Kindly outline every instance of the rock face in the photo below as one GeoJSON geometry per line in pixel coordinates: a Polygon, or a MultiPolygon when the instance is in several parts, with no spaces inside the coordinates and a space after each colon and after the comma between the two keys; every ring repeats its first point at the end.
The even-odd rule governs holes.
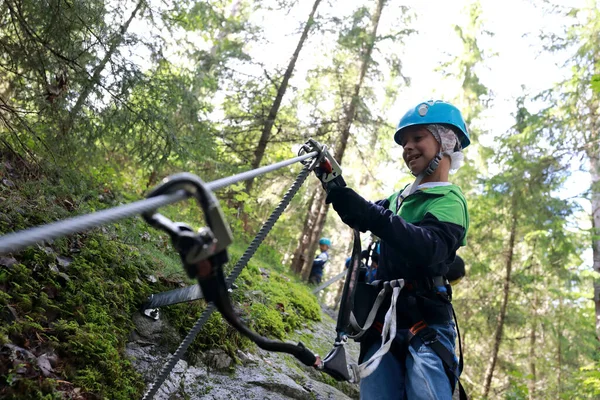
{"type": "MultiPolygon", "coordinates": [[[[158,391],[155,399],[188,399],[192,400],[225,399],[296,399],[300,400],[325,399],[339,400],[358,399],[358,387],[354,384],[337,382],[320,372],[305,366],[289,355],[268,352],[257,348],[251,352],[238,350],[236,354],[237,363],[223,351],[215,349],[205,353],[201,363],[194,366],[190,365],[184,360],[179,360],[168,378],[158,391]]],[[[159,331],[165,329],[164,322],[147,319],[141,322],[136,319],[137,333],[131,336],[131,341],[127,346],[127,354],[132,360],[135,367],[143,376],[147,384],[151,384],[166,361],[169,355],[152,340],[159,331]]],[[[328,315],[322,314],[322,321],[295,334],[295,338],[288,338],[289,342],[302,341],[307,347],[323,356],[331,348],[335,334],[335,323],[328,315]]],[[[356,360],[358,356],[358,345],[350,341],[346,346],[349,358],[356,360]]]]}

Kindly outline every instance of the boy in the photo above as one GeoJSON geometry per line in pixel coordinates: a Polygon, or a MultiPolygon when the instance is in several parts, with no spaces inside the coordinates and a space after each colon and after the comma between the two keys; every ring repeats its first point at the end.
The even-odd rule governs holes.
{"type": "Polygon", "coordinates": [[[470,141],[464,120],[459,110],[451,104],[441,101],[427,101],[419,104],[407,112],[400,120],[393,140],[403,147],[403,159],[416,180],[402,191],[376,203],[368,202],[350,188],[333,187],[326,198],[347,225],[364,232],[368,230],[381,239],[376,279],[384,281],[405,279],[397,301],[397,332],[390,350],[377,351],[382,347],[381,332],[387,322],[380,313],[372,327],[361,340],[361,360],[379,359],[374,370],[360,381],[361,399],[450,399],[459,373],[455,353],[456,331],[452,316],[450,287],[444,277],[455,258],[457,248],[465,245],[468,226],[467,205],[460,188],[448,182],[448,171],[457,169],[462,161],[462,149],[469,145],[470,141]]]}
{"type": "Polygon", "coordinates": [[[309,283],[314,284],[320,284],[322,279],[324,267],[328,260],[329,259],[327,251],[331,245],[330,239],[324,237],[319,240],[319,247],[321,251],[319,255],[315,257],[309,277],[309,283]]]}

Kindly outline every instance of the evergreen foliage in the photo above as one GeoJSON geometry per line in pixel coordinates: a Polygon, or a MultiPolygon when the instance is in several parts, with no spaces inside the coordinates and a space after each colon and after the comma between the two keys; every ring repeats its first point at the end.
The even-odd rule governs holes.
{"type": "MultiPolygon", "coordinates": [[[[0,235],[135,201],[168,174],[183,171],[195,173],[207,182],[295,156],[296,146],[312,137],[331,147],[342,163],[346,181],[371,200],[381,198],[411,179],[399,165],[391,137],[395,121],[388,116],[412,86],[403,47],[420,31],[426,30],[413,8],[382,0],[320,2],[227,0],[204,2],[186,0],[68,1],[6,0],[0,4],[0,235]],[[272,21],[284,21],[277,36],[273,38],[272,21]],[[275,45],[287,38],[285,50],[275,45]]],[[[462,379],[473,397],[495,399],[598,398],[600,394],[600,283],[600,96],[600,13],[596,0],[577,8],[556,6],[545,0],[532,2],[567,21],[563,31],[542,32],[543,52],[564,60],[564,79],[541,93],[523,92],[513,105],[513,126],[505,132],[491,131],[485,120],[494,106],[494,83],[483,73],[496,53],[486,39],[492,37],[484,18],[487,1],[470,1],[464,13],[468,20],[453,29],[463,48],[436,67],[440,80],[456,82],[457,91],[439,94],[464,110],[474,144],[466,152],[466,165],[450,179],[464,188],[472,220],[466,249],[459,250],[467,265],[467,276],[454,290],[454,302],[463,336],[466,365],[462,379]],[[592,179],[580,197],[566,195],[577,167],[592,179]]],[[[139,398],[146,388],[123,351],[133,327],[132,317],[149,294],[193,283],[184,276],[179,257],[166,237],[136,218],[0,256],[0,397],[10,399],[55,399],[73,397],[120,399],[139,398]],[[57,356],[50,373],[31,360],[44,354],[57,356]],[[15,358],[14,345],[27,351],[15,358]]],[[[232,297],[238,312],[255,331],[276,339],[297,338],[299,329],[321,318],[319,303],[302,281],[322,231],[334,240],[329,274],[340,272],[351,235],[335,215],[328,216],[321,189],[311,176],[237,281],[232,297]]],[[[235,237],[229,257],[235,262],[299,171],[299,164],[216,192],[235,237]]],[[[191,347],[187,359],[194,363],[207,349],[219,347],[235,357],[235,349],[253,347],[215,313],[191,347]]],[[[164,313],[176,332],[162,343],[172,351],[206,307],[202,301],[165,308],[164,313]]],[[[172,219],[202,226],[202,216],[191,202],[167,207],[160,211],[172,219]]]]}

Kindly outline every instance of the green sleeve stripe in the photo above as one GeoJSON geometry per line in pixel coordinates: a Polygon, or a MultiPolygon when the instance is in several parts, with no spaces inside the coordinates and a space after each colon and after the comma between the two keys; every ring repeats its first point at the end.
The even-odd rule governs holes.
{"type": "Polygon", "coordinates": [[[429,206],[427,211],[433,215],[439,220],[443,222],[449,222],[463,227],[466,229],[468,226],[468,222],[466,214],[466,208],[460,198],[452,193],[450,193],[445,196],[433,201],[433,203],[430,208],[429,206]]]}

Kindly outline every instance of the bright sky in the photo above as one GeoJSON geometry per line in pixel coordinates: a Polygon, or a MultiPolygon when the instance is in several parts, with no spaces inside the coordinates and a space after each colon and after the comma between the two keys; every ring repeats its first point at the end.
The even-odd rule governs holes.
{"type": "MultiPolygon", "coordinates": [[[[486,62],[486,66],[477,71],[485,85],[491,89],[494,95],[493,107],[485,114],[485,124],[491,132],[503,132],[513,124],[511,114],[514,110],[514,99],[523,93],[521,86],[525,86],[533,93],[550,87],[561,78],[561,70],[555,65],[559,58],[548,55],[538,56],[540,44],[536,34],[541,30],[554,30],[562,24],[559,17],[551,15],[545,15],[526,0],[482,0],[484,28],[494,33],[492,38],[481,36],[480,47],[490,55],[497,53],[486,62]]],[[[424,99],[455,96],[459,89],[454,81],[444,80],[436,69],[442,62],[447,61],[462,52],[462,44],[453,29],[454,25],[467,25],[468,15],[464,10],[471,0],[431,0],[426,2],[418,0],[389,1],[383,13],[379,33],[388,31],[391,24],[398,24],[398,3],[405,5],[418,15],[412,27],[419,31],[407,40],[404,49],[396,49],[403,55],[404,73],[412,79],[411,86],[403,91],[389,117],[394,124],[401,114],[417,101],[424,99]]],[[[269,65],[282,67],[286,65],[298,39],[299,25],[307,18],[313,0],[303,0],[288,16],[277,21],[265,20],[260,21],[265,27],[267,36],[272,43],[255,47],[256,55],[269,65]]],[[[313,67],[318,59],[329,56],[318,49],[319,54],[312,54],[309,47],[305,46],[296,69],[296,75],[301,80],[307,68],[313,67]]],[[[338,13],[350,12],[362,4],[375,6],[375,1],[355,0],[334,0],[334,5],[338,13]]],[[[324,13],[328,11],[325,3],[318,9],[324,13]]],[[[299,81],[295,81],[298,86],[303,84],[299,81]]]]}

